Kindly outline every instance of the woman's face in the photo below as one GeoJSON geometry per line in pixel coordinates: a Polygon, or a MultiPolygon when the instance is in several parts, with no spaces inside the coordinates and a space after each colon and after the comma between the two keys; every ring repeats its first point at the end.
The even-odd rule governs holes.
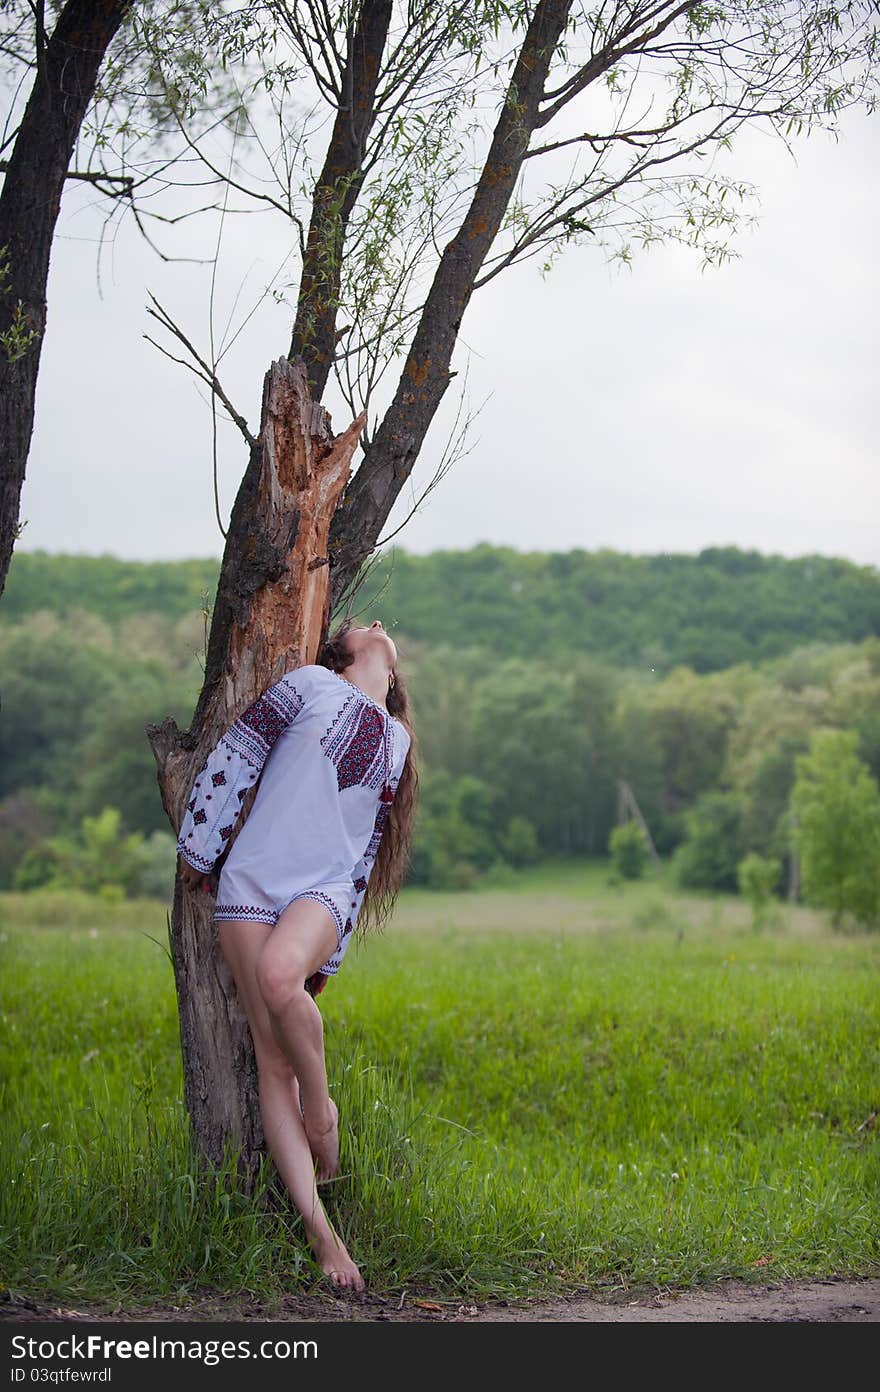
{"type": "Polygon", "coordinates": [[[381,620],[376,619],[370,624],[351,628],[346,635],[346,649],[355,659],[375,649],[382,651],[388,663],[389,667],[393,668],[397,661],[397,650],[394,642],[384,629],[381,620]]]}

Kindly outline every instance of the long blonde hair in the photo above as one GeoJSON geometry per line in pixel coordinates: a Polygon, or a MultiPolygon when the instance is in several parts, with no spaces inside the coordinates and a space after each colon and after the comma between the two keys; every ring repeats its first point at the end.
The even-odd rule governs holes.
{"type": "MultiPolygon", "coordinates": [[[[376,857],[358,917],[357,929],[359,934],[381,930],[392,911],[409,865],[419,783],[417,746],[406,683],[397,664],[393,668],[394,683],[388,690],[385,703],[389,712],[402,722],[410,737],[410,744],[395,794],[382,832],[376,857]]],[[[317,660],[321,664],[340,674],[354,661],[354,655],[348,651],[346,640],[353,623],[346,619],[326,639],[317,660]]]]}

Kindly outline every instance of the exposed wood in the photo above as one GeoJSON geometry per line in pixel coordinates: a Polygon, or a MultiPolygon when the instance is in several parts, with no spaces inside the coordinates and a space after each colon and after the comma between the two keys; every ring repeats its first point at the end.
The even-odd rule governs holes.
{"type": "MultiPolygon", "coordinates": [[[[251,702],[286,671],[316,659],[329,617],[329,572],[327,542],[331,518],[351,471],[351,460],[364,424],[363,414],[340,436],[333,437],[329,415],[309,395],[304,362],[281,359],[272,364],[264,383],[261,430],[230,521],[208,646],[205,681],[190,730],[181,732],[172,718],[146,728],[156,758],[162,801],[176,836],[194,780],[220,736],[251,702]]],[[[241,1174],[252,1179],[263,1145],[256,1090],[256,1073],[249,1031],[216,939],[212,897],[185,890],[178,881],[172,910],[171,935],[181,1029],[185,1095],[199,1152],[209,1164],[219,1163],[230,1140],[238,1147],[241,1174]]],[[[245,801],[237,832],[243,826],[255,792],[245,801]]]]}

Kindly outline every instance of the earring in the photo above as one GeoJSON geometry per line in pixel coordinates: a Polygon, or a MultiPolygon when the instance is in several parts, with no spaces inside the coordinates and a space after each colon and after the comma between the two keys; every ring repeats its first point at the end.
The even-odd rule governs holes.
{"type": "Polygon", "coordinates": [[[393,690],[395,686],[395,678],[393,672],[389,676],[389,689],[393,690]]]}

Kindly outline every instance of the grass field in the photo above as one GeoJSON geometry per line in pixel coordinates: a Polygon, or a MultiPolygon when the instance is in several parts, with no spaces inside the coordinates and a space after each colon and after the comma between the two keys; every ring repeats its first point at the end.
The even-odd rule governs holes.
{"type": "MultiPolygon", "coordinates": [[[[475,1298],[559,1290],[573,1285],[686,1287],[724,1277],[876,1274],[880,1266],[880,1129],[870,1118],[880,1110],[880,936],[833,936],[818,913],[785,907],[773,932],[753,933],[747,907],[735,898],[682,896],[659,877],[640,884],[609,885],[606,866],[595,863],[546,866],[521,874],[508,886],[459,895],[406,890],[386,935],[349,952],[344,968],[322,996],[331,1086],[342,1113],[343,1175],[328,1191],[328,1209],[374,1289],[435,1291],[475,1298]]],[[[113,907],[80,897],[0,895],[0,960],[3,1028],[0,1277],[11,1291],[70,1300],[183,1302],[197,1290],[252,1291],[268,1297],[308,1287],[316,1277],[296,1218],[281,1207],[196,1180],[182,1101],[176,1009],[163,906],[148,902],[113,907]]]]}

